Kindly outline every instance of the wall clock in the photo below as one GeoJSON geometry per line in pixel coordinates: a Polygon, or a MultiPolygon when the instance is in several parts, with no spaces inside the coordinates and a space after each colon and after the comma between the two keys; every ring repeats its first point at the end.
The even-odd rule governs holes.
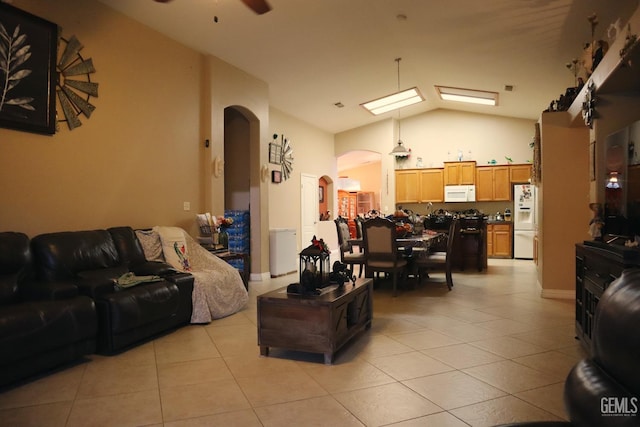
{"type": "Polygon", "coordinates": [[[88,119],[96,107],[90,103],[90,98],[98,96],[98,83],[91,81],[91,74],[96,72],[91,58],[84,59],[80,53],[84,46],[80,42],[75,35],[68,39],[59,37],[59,58],[56,65],[57,77],[56,89],[58,122],[66,121],[68,128],[72,130],[82,125],[79,117],[82,113],[88,119]],[[64,119],[59,118],[61,111],[64,119]]]}

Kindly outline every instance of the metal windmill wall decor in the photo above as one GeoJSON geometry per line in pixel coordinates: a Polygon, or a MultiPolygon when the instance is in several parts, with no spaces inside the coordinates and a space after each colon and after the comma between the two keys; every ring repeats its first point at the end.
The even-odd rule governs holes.
{"type": "Polygon", "coordinates": [[[66,121],[69,129],[72,130],[82,125],[79,117],[82,113],[86,118],[90,117],[95,108],[90,102],[91,97],[98,97],[98,83],[91,81],[91,74],[96,72],[91,58],[84,59],[80,53],[84,47],[74,35],[68,40],[60,36],[60,43],[66,44],[60,55],[56,66],[57,72],[57,87],[58,117],[61,109],[64,119],[58,118],[58,122],[66,121]]]}

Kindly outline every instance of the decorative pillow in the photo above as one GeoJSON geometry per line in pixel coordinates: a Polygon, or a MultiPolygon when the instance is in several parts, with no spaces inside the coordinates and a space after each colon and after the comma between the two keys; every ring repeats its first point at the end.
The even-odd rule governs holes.
{"type": "Polygon", "coordinates": [[[162,245],[159,234],[156,230],[136,230],[135,232],[138,239],[141,244],[145,257],[149,261],[165,261],[163,254],[162,245]]]}
{"type": "Polygon", "coordinates": [[[176,227],[169,227],[159,226],[154,228],[159,234],[165,259],[171,266],[181,271],[191,271],[188,254],[186,239],[184,235],[184,231],[180,228],[176,227]]]}

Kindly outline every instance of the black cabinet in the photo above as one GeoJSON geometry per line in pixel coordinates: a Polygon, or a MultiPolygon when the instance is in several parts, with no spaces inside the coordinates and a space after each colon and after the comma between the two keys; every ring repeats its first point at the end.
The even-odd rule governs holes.
{"type": "Polygon", "coordinates": [[[591,352],[591,340],[594,316],[596,307],[603,293],[612,282],[619,277],[624,269],[636,267],[640,267],[640,250],[619,245],[608,245],[602,242],[595,242],[587,241],[582,244],[576,244],[576,290],[575,323],[576,336],[581,342],[586,351],[591,352]]]}

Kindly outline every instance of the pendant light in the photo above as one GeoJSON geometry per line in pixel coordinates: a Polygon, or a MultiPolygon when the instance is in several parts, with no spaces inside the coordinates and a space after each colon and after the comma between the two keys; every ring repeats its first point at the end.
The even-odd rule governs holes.
{"type": "MultiPolygon", "coordinates": [[[[411,153],[405,148],[401,139],[401,131],[400,114],[400,110],[398,110],[398,139],[397,144],[389,154],[398,157],[405,157],[411,153]]],[[[397,66],[397,75],[398,93],[400,90],[400,62],[402,58],[399,57],[395,59],[397,66]]]]}

